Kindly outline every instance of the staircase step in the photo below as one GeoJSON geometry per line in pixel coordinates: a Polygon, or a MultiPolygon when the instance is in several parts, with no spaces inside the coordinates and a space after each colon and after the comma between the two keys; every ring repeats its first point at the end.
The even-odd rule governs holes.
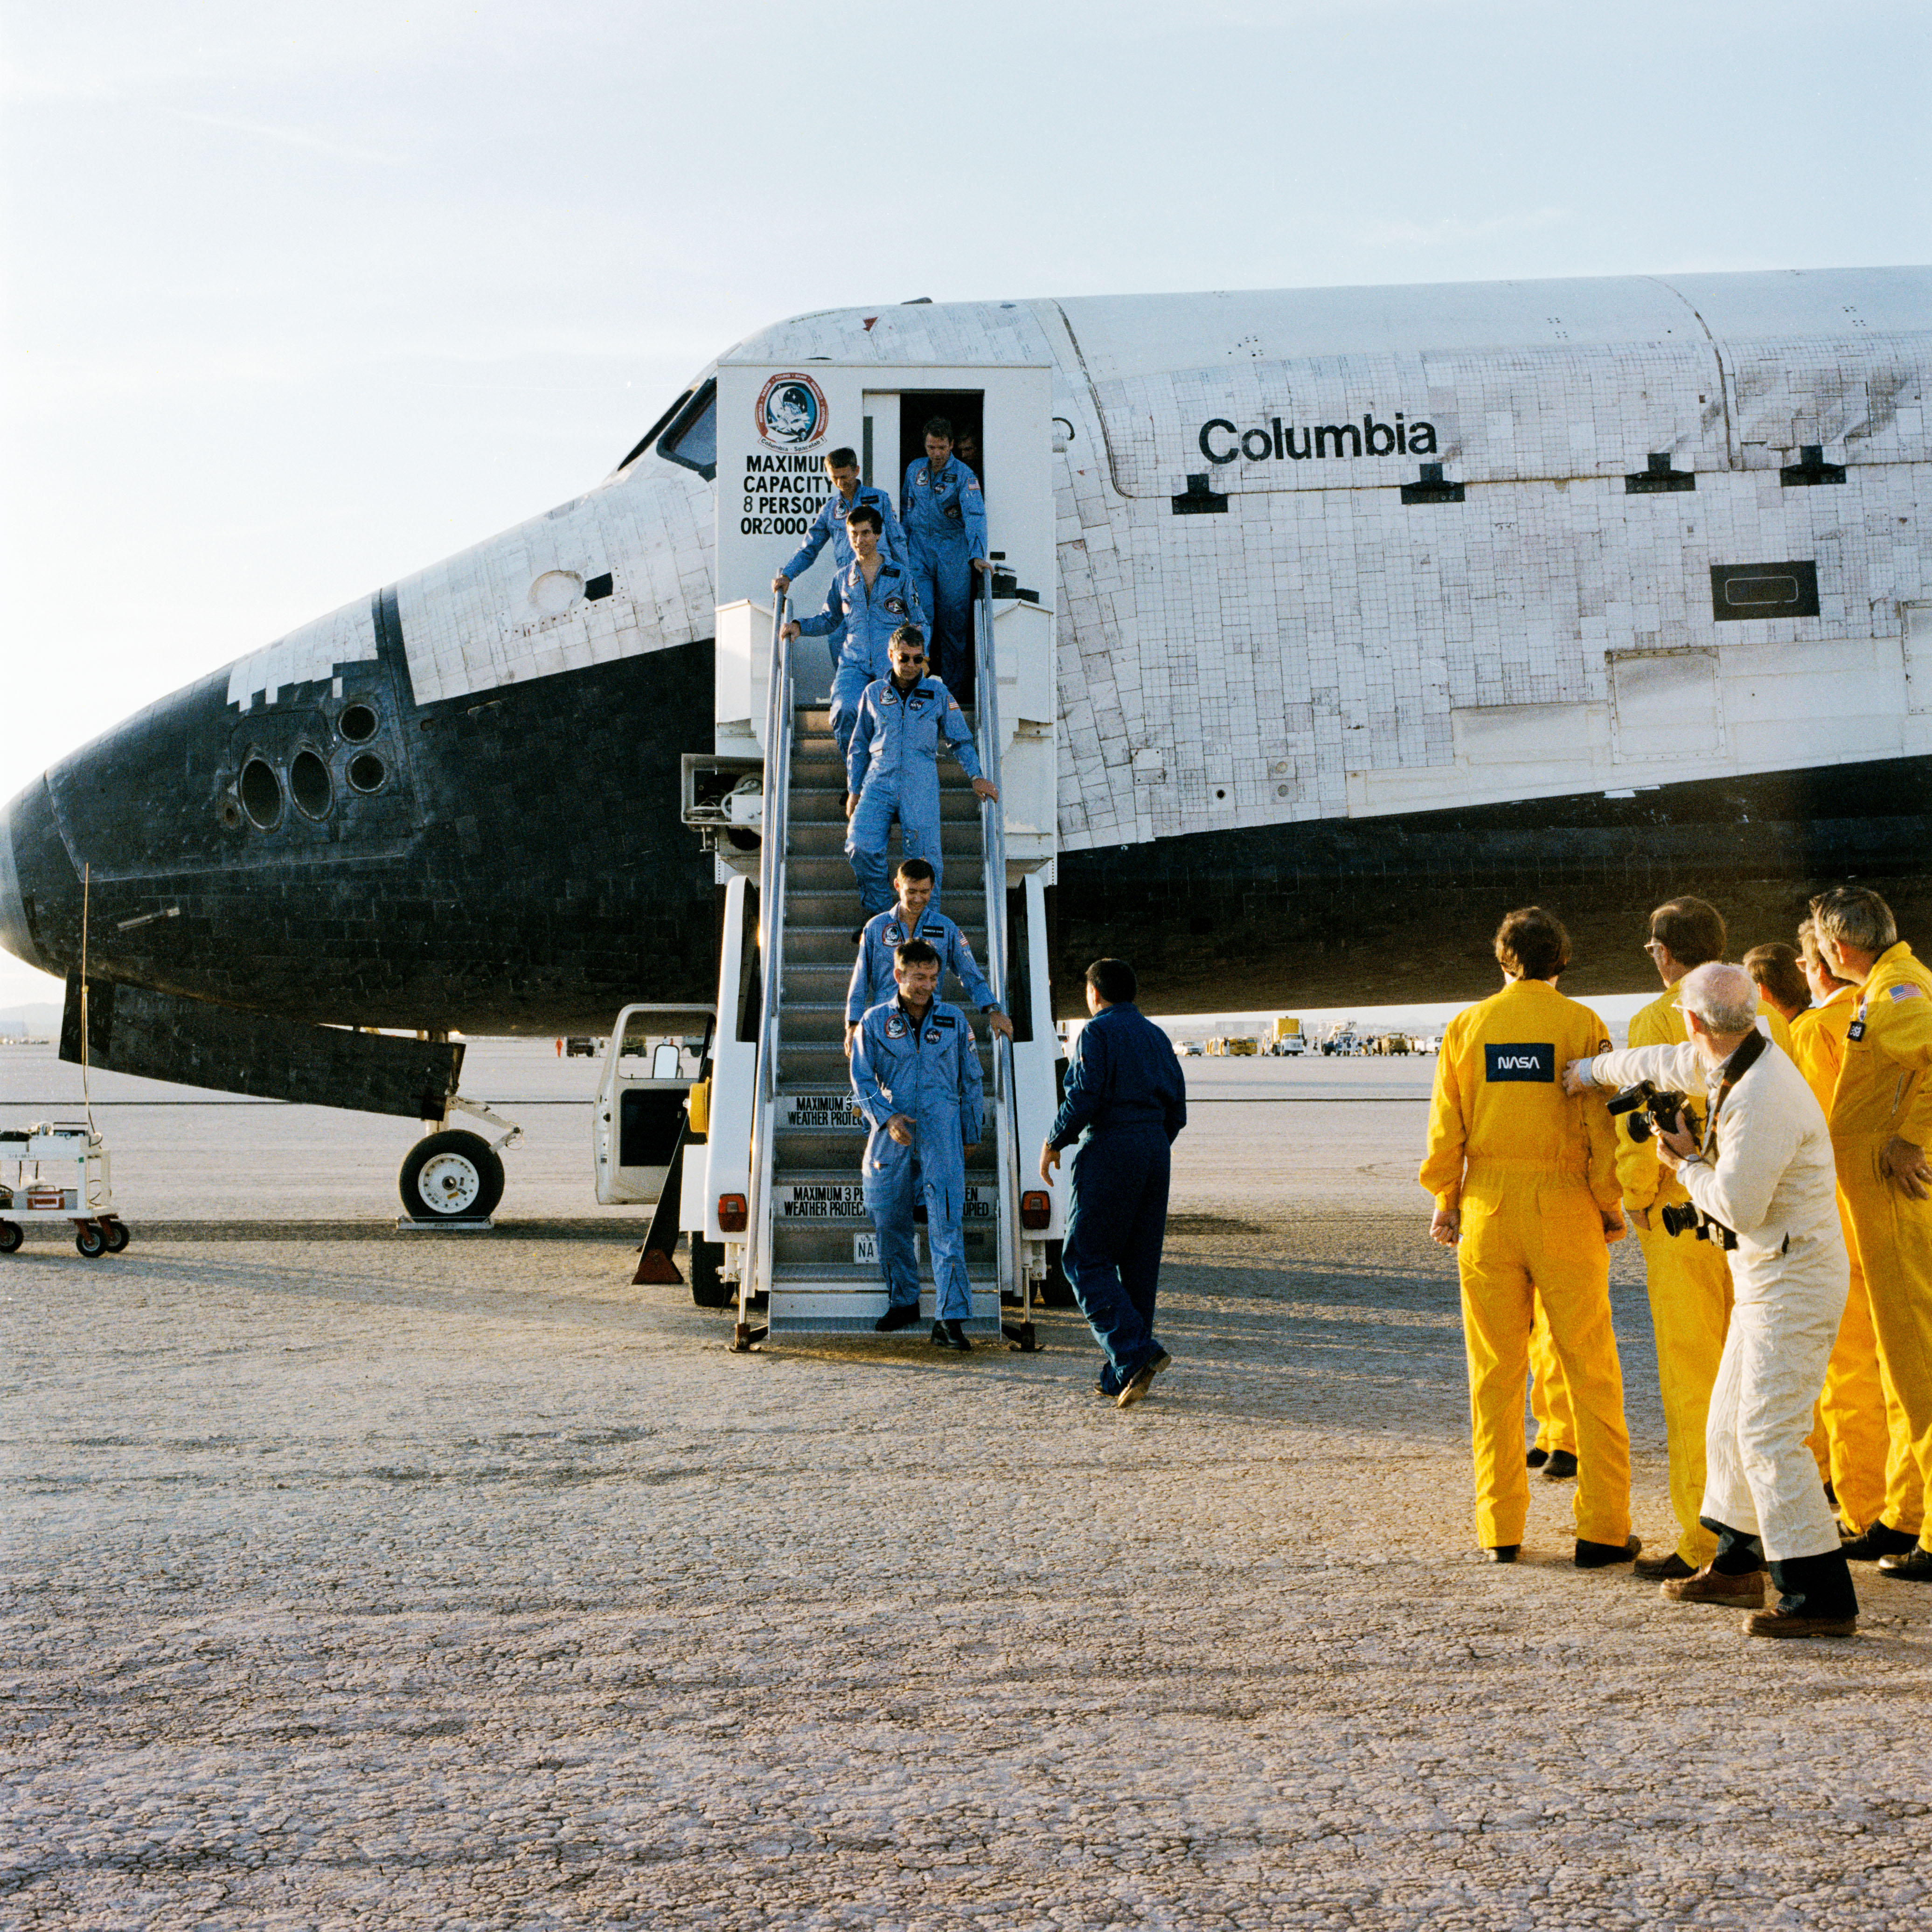
{"type": "MultiPolygon", "coordinates": [[[[784,970],[788,976],[795,966],[808,966],[837,970],[842,976],[842,983],[848,980],[859,948],[850,936],[852,927],[800,926],[787,921],[784,938],[784,970]]],[[[963,928],[977,958],[981,954],[982,935],[963,928]]],[[[942,997],[955,998],[950,992],[943,992],[942,997]]]]}
{"type": "MultiPolygon", "coordinates": [[[[803,885],[788,880],[785,905],[788,946],[793,935],[818,932],[835,933],[844,940],[849,953],[856,947],[850,934],[864,923],[856,896],[856,883],[848,870],[838,886],[803,885]]],[[[969,896],[949,893],[944,909],[968,935],[982,961],[985,956],[985,904],[983,894],[969,896]]]]}
{"type": "MultiPolygon", "coordinates": [[[[822,963],[808,962],[797,956],[788,934],[781,997],[788,1018],[795,1004],[806,1006],[835,1006],[842,1018],[850,988],[853,959],[857,950],[846,944],[844,959],[822,963]]],[[[976,1008],[956,976],[948,974],[943,976],[938,997],[964,1010],[976,1022],[976,1008]]]]}
{"type": "MultiPolygon", "coordinates": [[[[825,1264],[813,1266],[808,1271],[808,1280],[836,1286],[850,1286],[866,1288],[882,1286],[875,1263],[856,1264],[825,1264]]],[[[807,1270],[776,1266],[774,1271],[774,1282],[782,1286],[793,1286],[808,1280],[807,1270]]],[[[992,1268],[978,1268],[969,1262],[967,1270],[969,1283],[992,1286],[998,1278],[992,1268]]]]}
{"type": "MultiPolygon", "coordinates": [[[[775,1174],[798,1171],[844,1169],[848,1174],[859,1172],[868,1138],[867,1130],[862,1126],[856,1129],[780,1130],[775,1136],[775,1174]]],[[[992,1169],[995,1158],[990,1133],[964,1162],[969,1172],[992,1169]]]]}
{"type": "MultiPolygon", "coordinates": [[[[842,818],[836,820],[790,820],[788,827],[788,856],[836,856],[850,869],[846,854],[847,822],[842,818]]],[[[983,859],[983,837],[977,825],[941,819],[940,848],[944,862],[949,869],[956,862],[983,859]]]]}
{"type": "MultiPolygon", "coordinates": [[[[854,910],[854,925],[859,924],[856,883],[850,864],[842,849],[835,854],[788,854],[786,868],[788,899],[792,890],[832,892],[844,887],[854,910]]],[[[984,860],[982,854],[957,854],[943,846],[945,874],[944,892],[948,900],[967,892],[979,896],[983,894],[984,860]]]]}
{"type": "MultiPolygon", "coordinates": [[[[833,823],[842,829],[847,820],[843,804],[846,795],[842,786],[794,784],[790,793],[788,814],[788,823],[794,827],[804,824],[833,823]]],[[[941,790],[940,814],[943,826],[965,824],[979,825],[981,803],[967,788],[941,790]]]]}

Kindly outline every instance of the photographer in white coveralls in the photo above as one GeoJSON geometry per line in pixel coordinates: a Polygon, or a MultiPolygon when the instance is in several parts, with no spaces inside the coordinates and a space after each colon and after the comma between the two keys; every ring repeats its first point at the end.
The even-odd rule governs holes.
{"type": "Polygon", "coordinates": [[[1736,1300],[1708,1409],[1702,1523],[1719,1538],[1715,1556],[1700,1570],[1660,1585],[1667,1600],[1750,1608],[1747,1632],[1766,1637],[1851,1635],[1858,1611],[1850,1570],[1806,1437],[1846,1301],[1850,1268],[1836,1210],[1834,1161],[1826,1119],[1805,1079],[1781,1049],[1756,1029],[1757,988],[1742,968],[1714,962],[1693,970],[1681,983],[1688,1043],[1610,1052],[1568,1064],[1564,1085],[1572,1092],[1642,1084],[1678,1096],[1702,1086],[1709,1102],[1701,1147],[1676,1113],[1676,1131],[1658,1130],[1659,1155],[1677,1171],[1700,1226],[1672,1227],[1676,1240],[1708,1239],[1726,1250],[1736,1300]],[[1762,1571],[1767,1559],[1780,1600],[1766,1610],[1762,1571]]]}

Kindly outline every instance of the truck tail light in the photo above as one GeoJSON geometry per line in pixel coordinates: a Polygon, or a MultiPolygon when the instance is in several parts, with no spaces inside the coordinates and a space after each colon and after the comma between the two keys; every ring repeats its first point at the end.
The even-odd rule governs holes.
{"type": "Polygon", "coordinates": [[[1020,1209],[1020,1220],[1022,1228],[1036,1231],[1048,1228],[1052,1217],[1050,1196],[1044,1190],[1031,1190],[1022,1193],[1020,1209]]]}
{"type": "Polygon", "coordinates": [[[718,1220],[722,1233],[736,1234],[746,1232],[748,1220],[746,1197],[743,1194],[728,1193],[718,1196],[718,1220]]]}

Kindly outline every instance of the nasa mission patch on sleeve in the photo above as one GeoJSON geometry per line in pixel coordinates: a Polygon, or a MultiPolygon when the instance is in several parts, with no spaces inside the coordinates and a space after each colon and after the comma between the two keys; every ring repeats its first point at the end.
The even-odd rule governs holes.
{"type": "Polygon", "coordinates": [[[1489,1082],[1553,1082],[1556,1078],[1556,1054],[1553,1042],[1532,1043],[1485,1043],[1486,1078],[1489,1082]]]}

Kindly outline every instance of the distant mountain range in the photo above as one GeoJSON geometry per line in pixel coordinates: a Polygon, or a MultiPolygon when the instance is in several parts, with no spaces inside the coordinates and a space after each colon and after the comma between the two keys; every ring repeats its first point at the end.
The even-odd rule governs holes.
{"type": "Polygon", "coordinates": [[[63,1010],[57,1003],[44,1002],[22,1004],[0,1010],[0,1032],[52,1037],[58,1033],[63,1010]]]}

